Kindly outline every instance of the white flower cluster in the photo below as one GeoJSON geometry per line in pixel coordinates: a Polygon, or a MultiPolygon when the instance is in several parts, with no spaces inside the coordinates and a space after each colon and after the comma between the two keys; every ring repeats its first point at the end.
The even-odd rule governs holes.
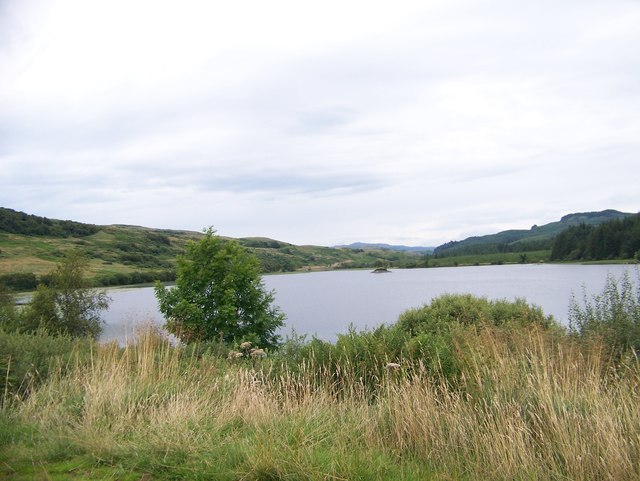
{"type": "Polygon", "coordinates": [[[263,349],[259,348],[253,348],[251,342],[247,341],[240,344],[238,352],[233,350],[228,353],[227,358],[230,360],[238,359],[248,357],[255,359],[266,358],[267,354],[263,349]]]}

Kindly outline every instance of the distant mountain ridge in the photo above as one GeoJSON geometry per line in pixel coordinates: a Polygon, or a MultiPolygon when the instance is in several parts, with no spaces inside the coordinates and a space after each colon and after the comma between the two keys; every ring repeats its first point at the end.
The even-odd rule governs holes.
{"type": "Polygon", "coordinates": [[[370,243],[357,242],[346,245],[338,245],[333,247],[340,248],[371,250],[388,250],[404,252],[433,252],[435,247],[416,246],[396,245],[392,245],[384,243],[370,243]]]}
{"type": "Polygon", "coordinates": [[[460,241],[452,241],[441,245],[434,249],[434,254],[443,256],[469,254],[479,254],[491,252],[507,252],[511,250],[518,250],[522,251],[544,249],[549,249],[553,238],[571,226],[583,224],[595,226],[612,220],[625,218],[636,214],[622,212],[611,209],[601,211],[566,214],[558,221],[539,226],[535,225],[527,230],[508,230],[493,234],[482,236],[473,236],[460,241]]]}

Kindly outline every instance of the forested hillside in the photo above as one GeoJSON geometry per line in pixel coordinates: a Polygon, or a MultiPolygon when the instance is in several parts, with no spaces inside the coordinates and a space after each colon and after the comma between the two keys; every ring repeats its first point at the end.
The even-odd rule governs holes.
{"type": "Polygon", "coordinates": [[[66,220],[54,220],[43,217],[32,215],[6,208],[0,207],[0,232],[33,236],[66,237],[83,237],[97,233],[100,229],[97,225],[87,224],[66,220]]]}
{"type": "Polygon", "coordinates": [[[613,220],[596,226],[584,224],[570,227],[555,238],[552,247],[551,260],[603,260],[640,258],[640,214],[624,218],[613,220]]]}
{"type": "Polygon", "coordinates": [[[609,209],[597,212],[572,213],[564,216],[558,221],[540,226],[536,225],[527,230],[509,230],[490,235],[470,237],[461,241],[454,241],[443,244],[433,251],[436,258],[459,256],[525,252],[548,250],[552,248],[554,238],[559,234],[572,226],[578,226],[582,225],[593,226],[616,219],[622,219],[634,215],[609,209]]]}

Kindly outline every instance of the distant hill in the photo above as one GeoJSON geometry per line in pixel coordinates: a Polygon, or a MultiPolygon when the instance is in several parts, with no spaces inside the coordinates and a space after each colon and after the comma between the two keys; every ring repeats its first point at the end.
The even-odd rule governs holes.
{"type": "Polygon", "coordinates": [[[640,213],[620,219],[615,219],[596,225],[583,224],[572,226],[563,231],[554,238],[551,253],[550,259],[558,261],[596,260],[633,259],[640,261],[640,213]]]}
{"type": "MultiPolygon", "coordinates": [[[[66,220],[50,219],[0,207],[0,282],[16,289],[31,289],[38,282],[44,281],[66,252],[73,249],[83,253],[90,259],[90,276],[97,286],[135,284],[157,280],[168,281],[175,279],[176,256],[184,253],[187,242],[201,238],[203,233],[180,230],[157,229],[127,225],[95,225],[66,220]]],[[[384,267],[421,267],[465,264],[464,255],[484,255],[482,262],[518,262],[527,251],[529,260],[548,259],[556,236],[573,226],[596,226],[606,222],[635,215],[612,210],[564,215],[559,221],[525,230],[509,230],[490,235],[473,237],[444,244],[437,248],[365,243],[355,243],[339,247],[301,246],[263,237],[240,238],[236,240],[256,255],[260,262],[263,273],[307,271],[313,270],[384,267]],[[429,253],[433,248],[433,255],[428,258],[421,254],[429,253]]],[[[469,262],[479,263],[478,258],[472,258],[469,262]]]]}
{"type": "Polygon", "coordinates": [[[334,246],[337,248],[344,248],[356,250],[389,250],[403,252],[433,252],[434,247],[413,246],[399,245],[393,245],[382,243],[370,243],[357,242],[345,245],[334,246]]]}
{"type": "Polygon", "coordinates": [[[470,237],[461,241],[451,241],[435,248],[434,255],[439,256],[450,256],[507,252],[524,252],[551,248],[552,241],[557,235],[570,227],[583,224],[595,226],[612,220],[624,218],[635,214],[608,209],[603,211],[576,213],[565,215],[558,221],[539,226],[535,225],[527,230],[509,230],[490,235],[470,237]]]}
{"type": "MultiPolygon", "coordinates": [[[[156,229],[146,227],[126,225],[97,225],[51,219],[0,207],[0,281],[13,288],[23,290],[34,288],[37,282],[43,281],[69,249],[80,251],[90,259],[90,276],[97,285],[120,285],[150,282],[155,280],[170,281],[175,279],[176,256],[184,253],[187,242],[201,238],[203,233],[180,230],[156,229]]],[[[289,243],[261,237],[235,239],[242,245],[255,254],[260,262],[263,273],[353,268],[369,268],[381,266],[406,267],[415,267],[420,259],[413,253],[382,250],[369,250],[365,251],[317,246],[297,246],[289,243]]]]}

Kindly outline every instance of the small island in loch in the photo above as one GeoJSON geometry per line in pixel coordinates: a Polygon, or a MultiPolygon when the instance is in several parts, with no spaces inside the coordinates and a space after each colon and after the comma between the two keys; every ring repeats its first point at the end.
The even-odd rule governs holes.
{"type": "Polygon", "coordinates": [[[372,273],[376,274],[383,273],[390,273],[392,272],[385,267],[381,267],[373,270],[372,273]]]}

